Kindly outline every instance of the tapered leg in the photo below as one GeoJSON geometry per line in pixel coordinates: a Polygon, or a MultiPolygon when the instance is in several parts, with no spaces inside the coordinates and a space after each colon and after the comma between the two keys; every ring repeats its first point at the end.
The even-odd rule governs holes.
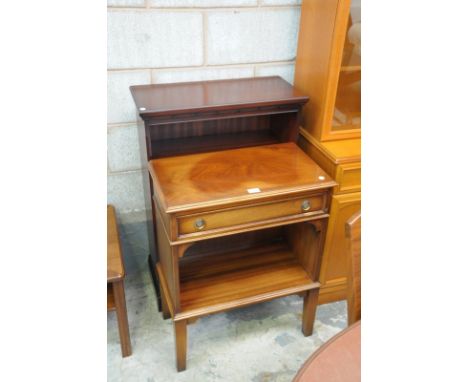
{"type": "Polygon", "coordinates": [[[304,297],[303,312],[302,331],[304,336],[308,336],[312,335],[314,323],[319,293],[319,289],[314,289],[306,292],[304,297]]]}
{"type": "Polygon", "coordinates": [[[171,317],[167,302],[165,295],[163,291],[161,291],[161,303],[162,309],[163,319],[167,319],[171,317]]]}
{"type": "Polygon", "coordinates": [[[130,356],[132,352],[131,345],[128,322],[123,279],[112,283],[115,302],[118,325],[121,345],[122,356],[125,357],[130,356]]]}
{"type": "Polygon", "coordinates": [[[186,361],[187,339],[187,323],[184,319],[183,321],[175,321],[174,324],[175,339],[176,347],[176,362],[178,371],[182,371],[186,369],[186,361]]]}

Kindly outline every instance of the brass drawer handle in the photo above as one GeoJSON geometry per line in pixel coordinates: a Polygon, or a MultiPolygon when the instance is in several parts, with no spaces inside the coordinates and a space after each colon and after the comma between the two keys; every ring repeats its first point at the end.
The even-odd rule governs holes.
{"type": "Polygon", "coordinates": [[[204,228],[205,228],[206,222],[205,224],[205,220],[200,218],[201,219],[196,219],[194,225],[196,229],[201,230],[204,228]]]}
{"type": "Polygon", "coordinates": [[[310,210],[311,206],[309,201],[308,200],[304,200],[306,201],[303,201],[301,205],[302,211],[304,211],[305,212],[310,210]]]}

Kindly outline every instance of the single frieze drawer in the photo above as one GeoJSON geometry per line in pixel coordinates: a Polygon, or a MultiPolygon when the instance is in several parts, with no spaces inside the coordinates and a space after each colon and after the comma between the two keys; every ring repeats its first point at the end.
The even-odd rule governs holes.
{"type": "Polygon", "coordinates": [[[346,192],[355,192],[360,191],[361,187],[361,163],[349,163],[338,166],[336,176],[336,178],[339,183],[337,192],[343,193],[346,192]]]}
{"type": "Polygon", "coordinates": [[[226,228],[232,229],[239,226],[253,225],[258,222],[263,223],[274,220],[289,220],[297,218],[303,215],[314,215],[326,212],[327,203],[326,194],[321,193],[288,200],[260,204],[252,206],[219,210],[179,217],[177,218],[178,236],[190,235],[191,234],[216,230],[222,230],[226,228]]]}

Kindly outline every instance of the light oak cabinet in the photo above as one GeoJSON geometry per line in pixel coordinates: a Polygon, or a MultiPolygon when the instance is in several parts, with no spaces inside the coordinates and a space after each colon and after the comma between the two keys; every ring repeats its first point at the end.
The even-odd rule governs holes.
{"type": "Polygon", "coordinates": [[[303,2],[294,83],[297,89],[309,96],[309,101],[304,107],[302,124],[300,131],[299,146],[315,160],[338,184],[333,190],[329,224],[323,257],[320,279],[322,286],[318,303],[323,303],[345,299],[347,291],[347,279],[345,235],[345,223],[352,214],[360,209],[361,173],[361,138],[361,45],[360,41],[361,11],[360,0],[309,0],[303,2]]]}

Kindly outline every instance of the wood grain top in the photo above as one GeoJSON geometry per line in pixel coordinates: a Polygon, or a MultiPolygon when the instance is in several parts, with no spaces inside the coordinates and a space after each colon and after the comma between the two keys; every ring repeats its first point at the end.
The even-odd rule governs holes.
{"type": "Polygon", "coordinates": [[[123,265],[121,248],[117,225],[115,210],[113,206],[109,205],[107,207],[107,282],[111,282],[122,279],[125,275],[124,265],[123,265]]]}
{"type": "Polygon", "coordinates": [[[303,104],[309,99],[279,76],[263,77],[237,79],[163,84],[143,85],[131,86],[130,89],[141,118],[171,114],[175,112],[196,112],[214,110],[221,110],[252,106],[262,106],[297,103],[303,104]]]}
{"type": "Polygon", "coordinates": [[[164,210],[168,213],[249,201],[257,201],[274,196],[289,195],[302,192],[333,187],[337,184],[311,159],[293,142],[197,154],[156,159],[149,162],[149,170],[154,182],[155,190],[164,210]]]}

